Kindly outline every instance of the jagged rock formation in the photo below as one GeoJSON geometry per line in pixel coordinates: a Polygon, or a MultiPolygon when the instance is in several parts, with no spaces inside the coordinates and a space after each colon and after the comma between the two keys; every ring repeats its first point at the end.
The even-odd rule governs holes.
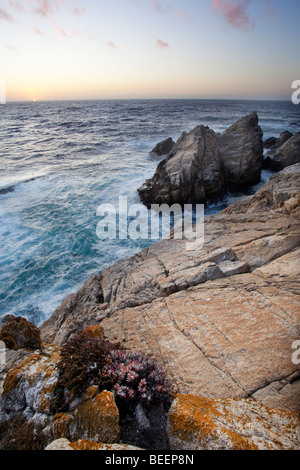
{"type": "Polygon", "coordinates": [[[158,143],[150,153],[150,155],[156,154],[154,155],[160,156],[167,155],[173,148],[175,144],[175,143],[171,137],[168,138],[158,143]]]}
{"type": "Polygon", "coordinates": [[[289,139],[281,146],[277,150],[274,154],[269,157],[269,166],[271,170],[276,171],[280,171],[288,166],[295,164],[300,162],[300,134],[298,133],[289,139]]]}
{"type": "Polygon", "coordinates": [[[202,125],[197,127],[189,133],[184,132],[166,157],[158,166],[153,178],[146,181],[142,187],[138,189],[141,200],[148,208],[151,204],[174,203],[184,204],[190,202],[196,202],[200,203],[219,198],[227,189],[242,190],[259,182],[261,177],[263,147],[262,138],[263,134],[258,124],[258,117],[256,112],[240,119],[222,134],[217,134],[212,130],[202,125]]]}
{"type": "Polygon", "coordinates": [[[268,149],[269,151],[268,153],[269,155],[276,152],[276,150],[288,141],[293,135],[290,131],[285,131],[281,133],[279,138],[271,137],[265,140],[263,144],[265,149],[268,149]]]}
{"type": "Polygon", "coordinates": [[[91,324],[101,324],[109,338],[123,340],[126,348],[139,350],[151,356],[164,367],[172,382],[177,385],[179,392],[213,398],[254,398],[271,407],[291,410],[300,409],[300,368],[292,362],[292,343],[299,338],[300,210],[300,164],[287,168],[275,176],[254,196],[247,198],[218,214],[205,219],[205,245],[186,251],[186,240],[165,240],[146,249],[130,259],[121,261],[98,275],[92,276],[78,293],[69,296],[42,327],[42,337],[44,341],[62,344],[73,334],[91,324]]]}

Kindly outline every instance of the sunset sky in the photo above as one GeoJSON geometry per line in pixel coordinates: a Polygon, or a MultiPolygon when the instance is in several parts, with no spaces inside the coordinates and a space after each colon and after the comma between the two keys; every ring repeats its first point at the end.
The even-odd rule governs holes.
{"type": "Polygon", "coordinates": [[[247,98],[290,99],[292,82],[300,79],[300,0],[294,0],[0,0],[0,81],[5,83],[7,100],[87,99],[110,98],[247,98]]]}

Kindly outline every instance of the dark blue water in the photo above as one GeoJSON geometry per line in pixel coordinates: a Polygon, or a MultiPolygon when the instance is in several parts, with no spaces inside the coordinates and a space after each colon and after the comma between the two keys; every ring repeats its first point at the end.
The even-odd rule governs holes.
{"type": "MultiPolygon", "coordinates": [[[[184,130],[188,131],[200,124],[208,125],[216,131],[222,131],[242,116],[255,110],[258,114],[265,138],[278,135],[286,129],[294,133],[300,129],[300,107],[288,102],[251,102],[200,100],[176,100],[124,101],[46,102],[40,103],[9,103],[0,107],[0,317],[8,313],[25,316],[38,325],[50,316],[66,295],[77,290],[92,273],[98,272],[122,258],[128,257],[150,244],[150,240],[116,240],[100,241],[96,234],[96,228],[99,221],[96,211],[100,204],[109,203],[117,206],[120,196],[127,196],[129,204],[138,203],[137,188],[155,172],[158,161],[150,157],[149,153],[157,142],[170,136],[176,140],[184,130]]],[[[228,202],[216,206],[210,206],[208,213],[214,213],[223,208],[228,202]]]]}

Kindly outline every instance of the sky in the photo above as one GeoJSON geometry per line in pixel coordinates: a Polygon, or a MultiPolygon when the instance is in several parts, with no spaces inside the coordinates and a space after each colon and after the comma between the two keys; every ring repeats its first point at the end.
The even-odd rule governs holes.
{"type": "Polygon", "coordinates": [[[0,0],[0,85],[5,88],[7,101],[24,100],[99,99],[203,98],[290,99],[292,82],[300,79],[300,0],[292,0],[0,0]]]}

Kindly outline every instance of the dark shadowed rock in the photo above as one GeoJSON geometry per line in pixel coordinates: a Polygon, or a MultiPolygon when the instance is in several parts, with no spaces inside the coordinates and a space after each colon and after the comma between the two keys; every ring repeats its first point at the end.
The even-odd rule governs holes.
{"type": "Polygon", "coordinates": [[[4,341],[7,348],[15,350],[24,348],[33,350],[42,348],[41,347],[40,330],[34,325],[24,318],[20,317],[14,317],[11,315],[6,315],[2,320],[0,326],[0,340],[4,341]]]}
{"type": "Polygon", "coordinates": [[[296,134],[290,138],[282,145],[277,149],[275,153],[269,156],[269,168],[273,171],[280,171],[288,166],[293,165],[300,162],[300,134],[296,134]]]}
{"type": "Polygon", "coordinates": [[[268,139],[265,140],[263,144],[265,149],[270,149],[270,150],[269,154],[273,153],[281,146],[285,143],[291,138],[294,137],[292,133],[288,131],[286,131],[281,133],[279,138],[272,137],[268,139]]]}
{"type": "Polygon", "coordinates": [[[240,119],[222,134],[217,134],[212,130],[202,125],[198,126],[189,133],[183,133],[167,156],[158,166],[153,178],[146,181],[138,191],[142,201],[148,208],[151,204],[174,203],[184,204],[190,202],[196,202],[201,203],[210,200],[216,200],[221,197],[227,189],[243,190],[250,186],[259,182],[261,177],[263,145],[262,140],[263,133],[258,125],[258,118],[256,112],[240,119]]]}
{"type": "Polygon", "coordinates": [[[159,156],[167,155],[173,148],[175,144],[175,143],[171,137],[168,138],[158,143],[155,147],[150,153],[150,155],[155,154],[159,156]]]}

